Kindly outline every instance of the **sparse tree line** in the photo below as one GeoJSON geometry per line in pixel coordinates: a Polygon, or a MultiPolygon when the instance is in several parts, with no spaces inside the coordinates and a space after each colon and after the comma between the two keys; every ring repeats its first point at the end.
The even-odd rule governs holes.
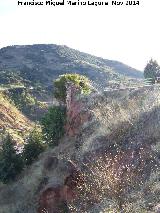
{"type": "Polygon", "coordinates": [[[73,82],[77,86],[78,86],[82,93],[86,94],[90,92],[90,84],[88,79],[84,76],[76,74],[66,74],[59,77],[54,83],[55,88],[54,92],[54,96],[62,103],[58,106],[53,106],[48,109],[48,111],[40,121],[40,125],[35,127],[30,133],[28,137],[25,140],[23,151],[21,153],[16,149],[12,139],[9,134],[3,137],[2,142],[2,146],[0,152],[0,182],[7,183],[11,181],[15,180],[16,176],[25,168],[23,167],[30,165],[38,158],[39,154],[43,152],[48,146],[53,147],[59,144],[60,137],[61,139],[65,133],[65,129],[64,128],[66,120],[66,109],[65,105],[66,93],[66,86],[65,86],[68,81],[73,82]]]}

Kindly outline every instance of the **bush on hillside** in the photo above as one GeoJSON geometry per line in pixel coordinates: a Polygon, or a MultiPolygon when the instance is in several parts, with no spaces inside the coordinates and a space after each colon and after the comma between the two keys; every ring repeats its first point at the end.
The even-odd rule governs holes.
{"type": "Polygon", "coordinates": [[[144,70],[144,76],[146,79],[150,79],[151,83],[154,83],[156,79],[156,77],[160,77],[160,67],[157,62],[156,60],[151,59],[147,64],[144,70]]]}
{"type": "Polygon", "coordinates": [[[48,111],[42,119],[41,123],[42,125],[42,131],[44,135],[45,139],[49,145],[53,146],[58,145],[58,142],[60,138],[64,135],[65,131],[64,127],[66,119],[66,109],[64,107],[54,106],[55,107],[50,107],[48,111]]]}
{"type": "Polygon", "coordinates": [[[25,88],[14,88],[16,89],[11,89],[6,93],[11,103],[11,100],[13,104],[28,117],[32,120],[38,120],[39,118],[39,112],[43,112],[47,107],[45,103],[38,101],[37,99],[32,93],[29,89],[25,88]]]}
{"type": "Polygon", "coordinates": [[[75,84],[78,88],[79,87],[81,92],[85,94],[88,94],[91,90],[90,82],[88,78],[82,75],[76,74],[63,74],[65,75],[61,75],[58,79],[54,81],[54,89],[55,87],[54,94],[55,98],[56,98],[61,101],[64,102],[65,102],[66,98],[66,84],[67,82],[71,82],[75,84]]]}
{"type": "Polygon", "coordinates": [[[31,164],[38,158],[39,154],[43,152],[46,148],[46,146],[43,141],[43,136],[40,130],[35,128],[30,134],[26,141],[26,144],[24,145],[23,156],[24,160],[26,165],[30,165],[31,164]]]}
{"type": "Polygon", "coordinates": [[[7,183],[15,179],[15,178],[22,170],[24,166],[24,162],[23,162],[21,154],[17,153],[17,151],[14,147],[14,145],[10,136],[8,134],[6,138],[4,138],[1,152],[0,153],[0,181],[4,182],[2,183],[7,183]]]}

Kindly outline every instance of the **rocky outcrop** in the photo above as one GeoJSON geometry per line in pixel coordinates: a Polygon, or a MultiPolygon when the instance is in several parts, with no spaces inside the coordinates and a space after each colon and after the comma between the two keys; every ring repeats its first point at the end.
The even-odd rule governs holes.
{"type": "MultiPolygon", "coordinates": [[[[118,201],[121,208],[124,200],[118,198],[126,198],[126,202],[124,206],[128,208],[132,203],[136,208],[138,204],[140,209],[133,211],[133,208],[128,212],[149,212],[151,208],[152,212],[159,212],[158,200],[159,190],[159,177],[154,174],[150,182],[151,174],[158,168],[159,142],[160,135],[159,130],[160,119],[159,112],[159,89],[155,90],[154,88],[141,91],[140,90],[121,94],[116,92],[100,94],[92,94],[88,97],[82,98],[76,87],[68,86],[67,107],[67,116],[66,135],[58,146],[53,149],[48,150],[40,156],[38,161],[34,163],[26,176],[8,188],[2,187],[0,195],[0,204],[1,208],[4,213],[13,212],[35,213],[35,212],[63,213],[68,211],[73,213],[94,212],[109,212],[110,210],[108,201],[118,201]],[[97,206],[106,200],[104,211],[91,211],[95,204],[97,206]],[[78,148],[74,147],[76,142],[82,145],[78,148]],[[33,207],[37,200],[39,204],[35,206],[36,211],[34,211],[33,207]],[[71,205],[76,208],[70,209],[71,205]],[[92,125],[94,121],[97,125],[92,125]],[[142,201],[142,205],[138,203],[142,201]],[[147,192],[145,196],[145,189],[147,192]]],[[[114,204],[112,202],[113,212],[119,212],[114,209],[114,204]]]]}
{"type": "Polygon", "coordinates": [[[106,195],[102,196],[102,188],[106,190],[107,196],[114,199],[119,197],[125,197],[133,188],[140,187],[147,181],[150,176],[151,172],[155,169],[157,164],[155,154],[152,149],[152,145],[159,140],[159,133],[158,128],[159,118],[158,114],[159,108],[155,108],[155,105],[149,100],[155,98],[158,104],[158,90],[153,88],[148,88],[148,94],[144,88],[137,91],[123,91],[123,94],[119,95],[119,92],[114,91],[115,96],[118,93],[118,97],[113,100],[100,94],[96,96],[90,96],[89,103],[83,98],[79,100],[76,88],[70,86],[68,89],[67,105],[68,117],[72,118],[68,124],[68,125],[72,131],[68,131],[68,136],[76,136],[76,140],[80,143],[80,139],[78,138],[81,134],[82,143],[82,149],[79,149],[80,157],[84,166],[82,170],[87,176],[86,187],[87,185],[91,192],[83,193],[82,191],[83,197],[81,201],[89,199],[85,204],[81,206],[80,212],[86,212],[91,208],[91,204],[101,202],[102,197],[105,197],[106,195]],[[91,122],[96,116],[97,118],[96,122],[101,124],[97,129],[97,131],[88,132],[91,122]],[[80,120],[84,122],[78,122],[75,117],[80,117],[84,107],[85,109],[85,119],[80,120]],[[89,145],[83,153],[83,147],[90,141],[92,145],[92,150],[89,145]],[[143,104],[138,102],[142,100],[138,97],[143,97],[143,104]],[[94,118],[91,112],[91,108],[94,111],[94,118]],[[148,112],[146,108],[150,108],[153,110],[148,112]],[[149,125],[151,121],[154,128],[149,125]],[[85,199],[84,195],[88,193],[89,193],[85,199]],[[84,205],[88,205],[88,208],[84,205]],[[107,189],[108,186],[110,190],[107,189]]]}
{"type": "Polygon", "coordinates": [[[59,183],[55,183],[50,177],[49,183],[46,184],[40,192],[38,213],[48,212],[49,213],[62,213],[66,212],[67,213],[69,211],[67,203],[71,201],[76,198],[77,195],[76,188],[83,180],[81,176],[81,172],[80,171],[73,162],[69,161],[61,160],[55,157],[50,156],[45,160],[44,165],[44,173],[47,173],[48,170],[53,172],[53,166],[55,170],[58,166],[59,173],[61,173],[61,178],[60,176],[61,181],[59,183]]]}
{"type": "Polygon", "coordinates": [[[74,85],[70,83],[69,82],[66,86],[67,92],[66,102],[67,114],[67,123],[65,127],[66,131],[66,135],[71,137],[74,136],[78,135],[79,132],[83,125],[91,120],[92,116],[91,112],[88,110],[87,103],[83,102],[82,103],[81,94],[79,88],[74,85]]]}

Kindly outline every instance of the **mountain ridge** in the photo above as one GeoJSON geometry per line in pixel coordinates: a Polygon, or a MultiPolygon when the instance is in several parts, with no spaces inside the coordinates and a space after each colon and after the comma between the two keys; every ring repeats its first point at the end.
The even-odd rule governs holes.
{"type": "Polygon", "coordinates": [[[53,80],[62,74],[69,73],[78,73],[84,75],[88,77],[97,85],[103,88],[107,87],[109,80],[123,81],[132,78],[136,78],[140,79],[143,77],[143,73],[129,66],[117,61],[105,59],[86,53],[70,48],[65,45],[45,44],[35,44],[33,45],[16,45],[5,47],[0,49],[0,73],[3,71],[8,72],[12,71],[15,72],[26,81],[30,81],[31,85],[34,82],[42,84],[46,86],[51,85],[53,80]]]}

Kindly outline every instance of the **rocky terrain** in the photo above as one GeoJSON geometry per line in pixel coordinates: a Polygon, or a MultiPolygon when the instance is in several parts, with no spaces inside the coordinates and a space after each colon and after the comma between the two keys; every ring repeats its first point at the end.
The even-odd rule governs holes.
{"type": "Polygon", "coordinates": [[[150,213],[159,212],[160,197],[159,172],[160,149],[159,144],[160,135],[159,132],[160,125],[159,106],[160,99],[159,92],[159,86],[141,87],[143,88],[108,91],[98,93],[94,92],[88,96],[77,96],[78,92],[74,86],[70,85],[68,88],[67,105],[67,113],[66,134],[58,146],[53,149],[49,149],[39,156],[39,160],[23,172],[16,182],[12,183],[7,186],[1,186],[0,191],[0,200],[1,212],[6,213],[10,212],[15,213],[22,212],[26,213],[47,212],[51,213],[72,212],[96,212],[117,212],[150,213]]]}
{"type": "Polygon", "coordinates": [[[22,146],[24,138],[47,109],[48,105],[53,106],[53,80],[63,73],[78,73],[88,76],[92,81],[92,85],[96,88],[88,95],[81,94],[77,86],[71,83],[67,83],[66,100],[66,111],[65,134],[60,140],[57,146],[47,148],[31,166],[26,165],[22,172],[17,176],[15,180],[7,184],[0,183],[0,213],[40,213],[44,212],[53,213],[132,213],[160,213],[160,171],[159,167],[160,159],[160,115],[160,85],[145,86],[141,83],[142,73],[119,62],[103,59],[62,46],[54,45],[28,45],[26,46],[13,46],[0,49],[0,137],[5,130],[11,135],[17,145],[22,146]]]}

